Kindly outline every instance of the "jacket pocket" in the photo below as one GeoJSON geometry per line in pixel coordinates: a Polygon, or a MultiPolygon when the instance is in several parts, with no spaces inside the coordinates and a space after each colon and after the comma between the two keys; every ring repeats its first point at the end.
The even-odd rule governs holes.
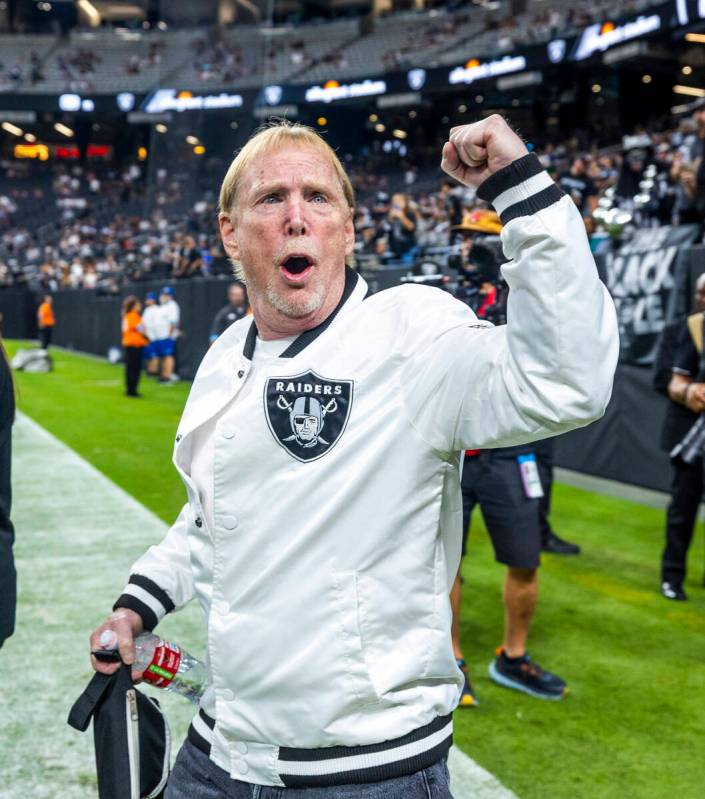
{"type": "Polygon", "coordinates": [[[450,635],[450,609],[449,598],[435,573],[431,569],[425,582],[420,574],[416,575],[419,579],[405,591],[399,591],[399,586],[366,574],[358,574],[358,597],[361,637],[367,668],[377,697],[395,703],[407,701],[426,687],[458,683],[459,673],[452,650],[450,635]]]}
{"type": "Polygon", "coordinates": [[[338,636],[343,652],[343,659],[342,663],[344,671],[343,680],[349,693],[355,702],[362,704],[376,703],[377,696],[371,681],[366,662],[360,628],[358,586],[358,574],[354,571],[332,572],[332,590],[338,636]]]}

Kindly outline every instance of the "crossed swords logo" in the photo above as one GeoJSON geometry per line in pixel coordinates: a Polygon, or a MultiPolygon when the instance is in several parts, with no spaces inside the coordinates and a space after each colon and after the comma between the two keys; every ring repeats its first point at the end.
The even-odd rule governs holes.
{"type": "Polygon", "coordinates": [[[325,423],[325,415],[337,411],[338,405],[335,399],[331,399],[326,405],[322,405],[320,401],[314,397],[297,397],[293,403],[288,402],[284,396],[280,394],[277,400],[277,407],[281,410],[289,413],[289,420],[293,435],[283,439],[284,442],[296,441],[301,447],[308,448],[316,446],[319,442],[327,446],[329,442],[320,435],[325,423]]]}

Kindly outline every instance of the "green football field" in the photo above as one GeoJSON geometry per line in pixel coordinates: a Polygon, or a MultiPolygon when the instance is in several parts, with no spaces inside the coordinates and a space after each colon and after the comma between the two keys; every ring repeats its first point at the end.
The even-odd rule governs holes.
{"type": "MultiPolygon", "coordinates": [[[[618,797],[700,799],[705,793],[702,751],[705,726],[705,601],[702,530],[698,531],[690,554],[689,603],[668,603],[658,593],[658,564],[662,542],[663,512],[632,503],[557,484],[554,491],[553,526],[560,535],[580,543],[584,551],[578,558],[545,557],[541,571],[541,595],[529,647],[536,660],[568,680],[571,694],[561,703],[542,702],[493,685],[486,676],[487,666],[502,635],[502,568],[495,563],[479,514],[474,518],[464,576],[462,639],[481,707],[455,712],[455,743],[522,799],[553,799],[618,797]]],[[[19,408],[168,524],[183,504],[184,493],[170,460],[173,437],[189,385],[164,386],[143,379],[141,401],[123,397],[122,369],[99,360],[54,350],[55,372],[45,375],[16,374],[19,408]]],[[[106,611],[100,583],[120,586],[126,575],[119,541],[101,541],[100,548],[115,547],[116,573],[96,578],[87,559],[85,570],[72,571],[70,591],[61,582],[60,559],[65,556],[46,535],[29,541],[18,527],[18,550],[28,578],[20,580],[20,605],[47,608],[20,616],[17,641],[40,641],[68,619],[81,643],[106,611]]],[[[11,640],[0,654],[3,700],[0,716],[43,701],[41,683],[32,682],[32,652],[19,653],[11,640]],[[7,676],[2,661],[27,665],[27,672],[7,676]]],[[[60,663],[65,693],[58,705],[61,716],[87,677],[85,652],[78,651],[75,663],[60,663]]],[[[0,725],[10,740],[0,742],[0,797],[12,796],[3,777],[7,754],[26,719],[5,718],[0,725]]],[[[50,769],[45,780],[57,779],[55,791],[46,785],[31,795],[74,798],[67,776],[53,777],[50,769]]],[[[52,515],[54,508],[40,506],[45,486],[37,485],[37,517],[52,515]]],[[[199,622],[189,609],[185,631],[187,642],[199,622]]],[[[77,779],[90,786],[95,778],[84,773],[77,779]]],[[[89,501],[76,486],[77,502],[89,501]]],[[[36,729],[37,738],[46,737],[45,729],[36,729]]]]}

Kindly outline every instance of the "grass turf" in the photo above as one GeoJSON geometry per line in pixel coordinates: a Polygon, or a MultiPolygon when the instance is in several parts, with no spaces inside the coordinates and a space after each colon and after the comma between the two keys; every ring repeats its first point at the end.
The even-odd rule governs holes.
{"type": "MultiPolygon", "coordinates": [[[[504,570],[495,563],[479,514],[473,520],[469,551],[463,567],[464,580],[462,642],[482,707],[455,713],[456,744],[524,799],[633,797],[655,799],[678,793],[679,799],[696,799],[705,791],[701,760],[701,739],[705,722],[703,652],[705,648],[705,591],[701,586],[703,548],[699,532],[691,550],[689,604],[665,602],[657,592],[663,512],[560,485],[555,487],[552,523],[561,536],[580,542],[584,551],[578,558],[545,557],[541,572],[541,595],[529,647],[538,662],[567,679],[571,694],[561,703],[542,702],[493,685],[485,672],[502,630],[501,584],[504,570]]],[[[176,425],[188,391],[188,385],[162,386],[142,379],[142,401],[123,397],[121,368],[74,354],[53,350],[56,369],[51,375],[18,374],[19,407],[168,523],[183,504],[184,492],[173,468],[168,466],[176,425]]]]}

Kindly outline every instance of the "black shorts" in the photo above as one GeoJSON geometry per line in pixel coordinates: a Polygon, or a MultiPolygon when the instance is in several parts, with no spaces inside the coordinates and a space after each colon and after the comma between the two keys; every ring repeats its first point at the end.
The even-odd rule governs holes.
{"type": "Polygon", "coordinates": [[[515,450],[485,450],[477,455],[465,458],[461,484],[463,504],[463,554],[465,554],[470,517],[475,506],[479,504],[494,549],[496,561],[511,567],[530,569],[540,566],[541,536],[539,518],[539,499],[526,497],[515,450]]]}

